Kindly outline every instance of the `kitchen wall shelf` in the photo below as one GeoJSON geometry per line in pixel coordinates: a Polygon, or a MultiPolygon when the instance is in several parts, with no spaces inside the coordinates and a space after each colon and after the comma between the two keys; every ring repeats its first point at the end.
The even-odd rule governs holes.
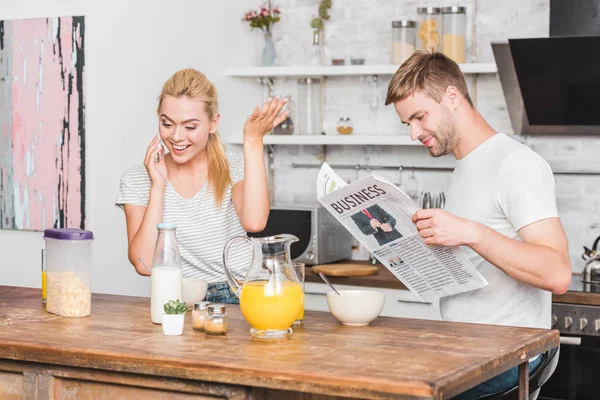
{"type": "MultiPolygon", "coordinates": [[[[354,66],[350,65],[348,66],[302,66],[248,67],[230,68],[226,70],[226,75],[232,77],[253,77],[257,78],[266,77],[312,77],[335,76],[359,76],[382,75],[393,75],[399,67],[396,65],[362,65],[354,66]]],[[[496,63],[466,63],[459,65],[464,74],[491,74],[497,72],[496,63]]]]}
{"type": "MultiPolygon", "coordinates": [[[[339,135],[266,135],[264,138],[264,145],[385,145],[408,146],[421,146],[421,143],[417,141],[412,141],[408,135],[359,135],[355,134],[349,135],[339,135]]],[[[233,144],[243,144],[242,136],[238,135],[229,135],[227,139],[228,143],[233,144]]]]}

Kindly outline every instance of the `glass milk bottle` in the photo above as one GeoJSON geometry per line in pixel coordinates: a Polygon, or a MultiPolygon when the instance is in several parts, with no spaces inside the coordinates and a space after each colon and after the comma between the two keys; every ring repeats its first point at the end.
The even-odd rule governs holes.
{"type": "Polygon", "coordinates": [[[162,324],[162,316],[164,312],[163,306],[170,300],[182,300],[182,277],[181,264],[179,250],[175,232],[176,228],[176,224],[170,223],[162,223],[157,225],[158,231],[158,236],[155,249],[151,274],[151,318],[153,323],[158,324],[162,324]]]}

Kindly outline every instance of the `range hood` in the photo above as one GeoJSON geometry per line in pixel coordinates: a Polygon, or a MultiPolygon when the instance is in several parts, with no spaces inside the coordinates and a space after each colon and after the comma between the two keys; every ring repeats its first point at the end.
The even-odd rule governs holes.
{"type": "Polygon", "coordinates": [[[493,42],[492,47],[514,134],[533,135],[550,135],[554,134],[573,135],[600,135],[600,50],[600,36],[574,36],[570,37],[554,37],[534,39],[510,39],[506,42],[493,42]]]}

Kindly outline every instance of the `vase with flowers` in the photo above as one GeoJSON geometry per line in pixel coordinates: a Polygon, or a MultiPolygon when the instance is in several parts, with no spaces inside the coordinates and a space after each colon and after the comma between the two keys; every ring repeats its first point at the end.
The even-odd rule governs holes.
{"type": "Polygon", "coordinates": [[[245,13],[243,20],[249,23],[250,27],[253,29],[257,28],[262,30],[264,34],[265,42],[262,54],[262,66],[271,66],[275,65],[276,54],[272,36],[272,28],[274,24],[280,21],[280,11],[277,6],[272,9],[270,2],[266,4],[261,5],[258,10],[251,10],[245,13]]]}

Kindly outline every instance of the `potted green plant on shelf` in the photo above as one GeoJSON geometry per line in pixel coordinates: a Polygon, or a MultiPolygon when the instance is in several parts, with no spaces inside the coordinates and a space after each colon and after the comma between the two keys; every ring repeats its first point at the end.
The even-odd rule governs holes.
{"type": "Polygon", "coordinates": [[[323,32],[324,26],[324,21],[329,20],[330,18],[329,11],[332,7],[332,0],[322,0],[319,5],[318,12],[318,16],[313,18],[310,25],[313,30],[313,40],[310,57],[308,61],[308,64],[313,66],[324,65],[328,64],[328,51],[324,48],[323,43],[324,36],[323,32]]]}
{"type": "Polygon", "coordinates": [[[182,335],[184,327],[185,318],[185,314],[188,310],[186,304],[177,299],[178,300],[170,300],[163,305],[164,313],[162,316],[162,327],[164,335],[182,335]]]}
{"type": "Polygon", "coordinates": [[[311,21],[311,28],[313,28],[315,33],[319,33],[324,27],[324,20],[329,20],[330,16],[328,12],[332,7],[332,0],[322,0],[319,5],[318,13],[318,17],[313,18],[311,21]]]}
{"type": "Polygon", "coordinates": [[[265,44],[262,53],[262,66],[271,66],[275,65],[275,61],[276,55],[271,31],[274,24],[280,21],[280,11],[278,7],[271,8],[270,0],[267,4],[261,5],[259,9],[246,12],[242,20],[248,22],[252,29],[259,28],[264,32],[265,44]]]}

